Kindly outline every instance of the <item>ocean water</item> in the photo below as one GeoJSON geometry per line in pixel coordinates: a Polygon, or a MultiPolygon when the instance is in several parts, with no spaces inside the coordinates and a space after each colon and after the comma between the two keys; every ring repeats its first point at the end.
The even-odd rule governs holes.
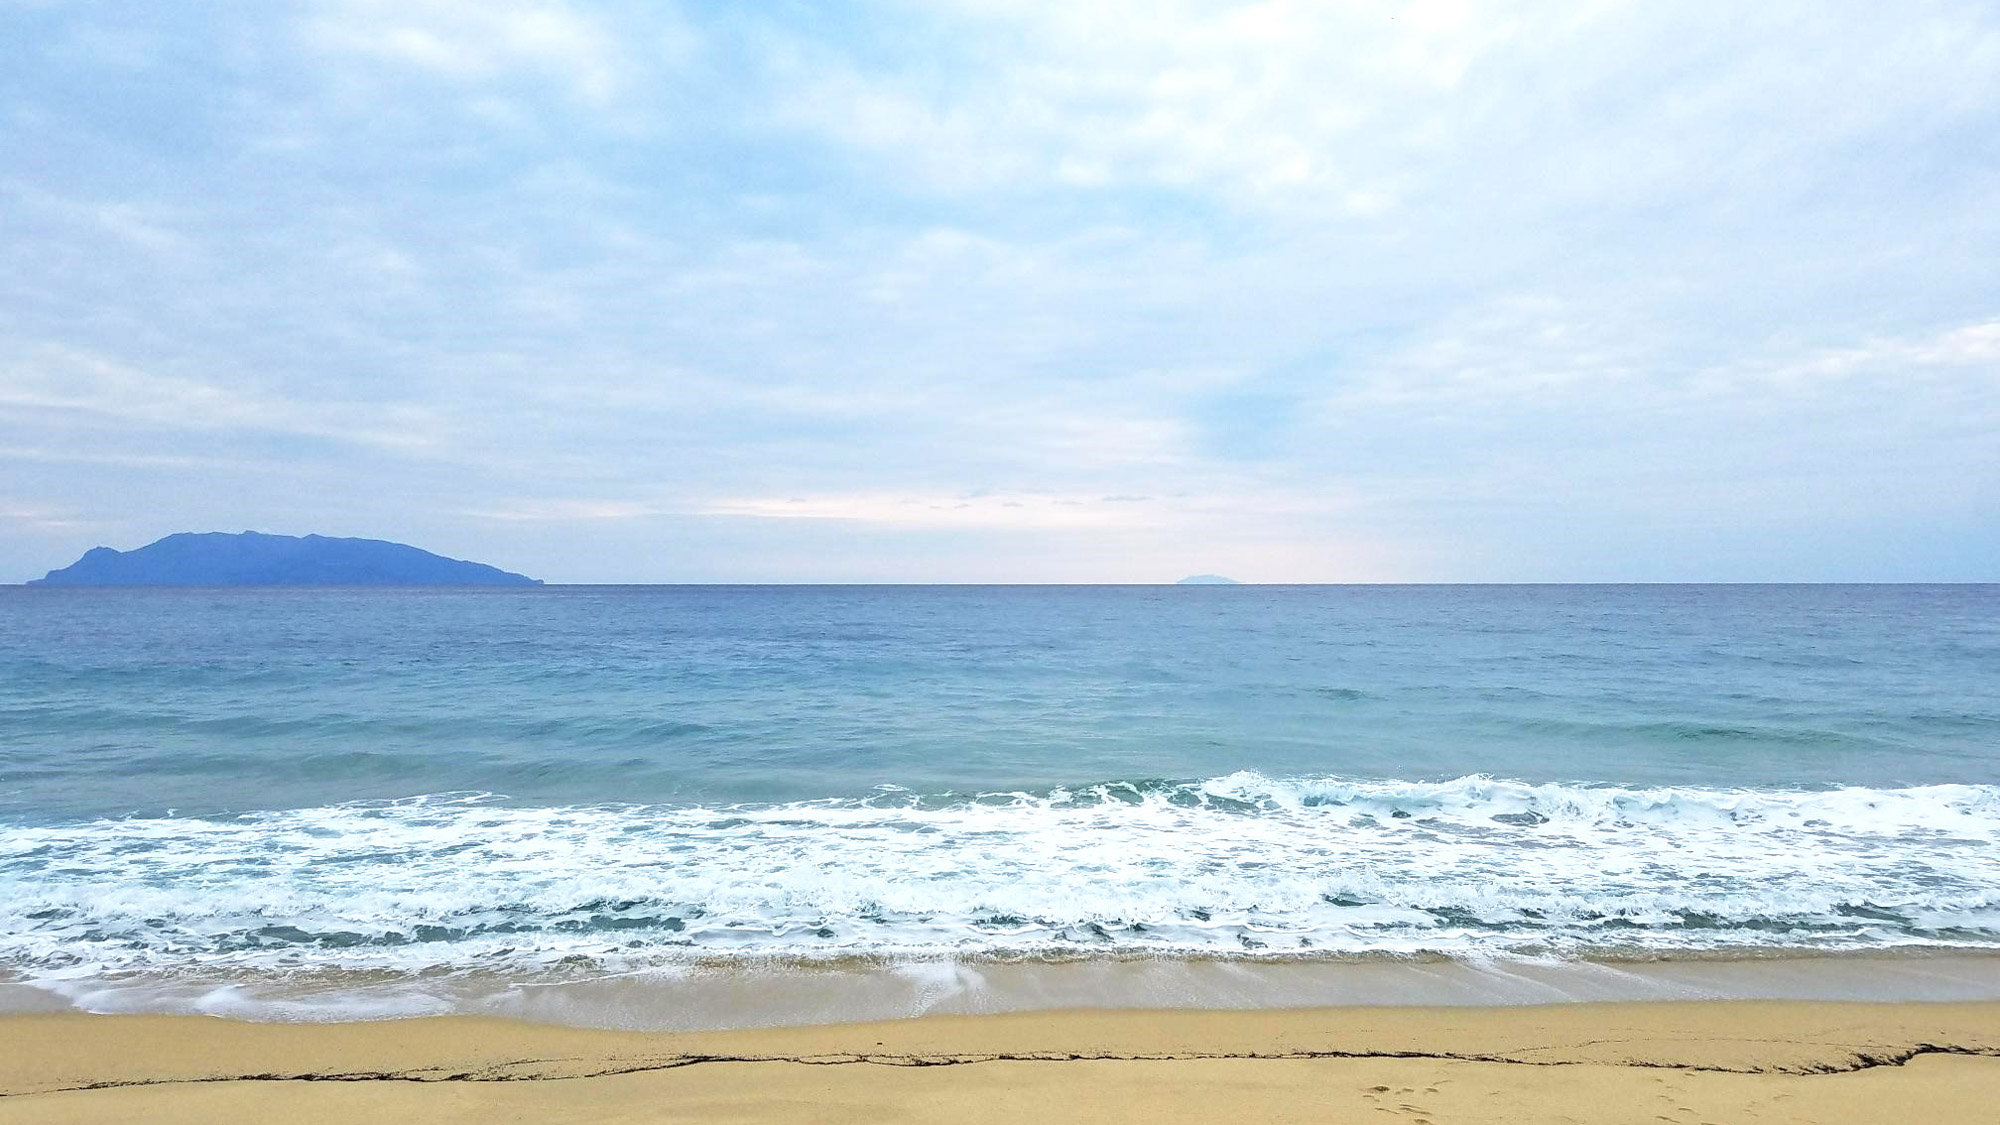
{"type": "Polygon", "coordinates": [[[170,1007],[222,987],[440,995],[440,981],[583,982],[747,968],[1156,958],[1577,963],[1740,954],[2000,950],[2000,586],[1637,587],[652,587],[483,591],[0,590],[0,985],[170,1007]]]}

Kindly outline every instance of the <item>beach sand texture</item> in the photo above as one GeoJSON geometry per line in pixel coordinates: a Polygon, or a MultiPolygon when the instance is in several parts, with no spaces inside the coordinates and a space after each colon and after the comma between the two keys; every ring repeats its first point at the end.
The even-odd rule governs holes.
{"type": "Polygon", "coordinates": [[[1078,1011],[693,1034],[595,1031],[462,1017],[339,1024],[252,1024],[189,1016],[26,1015],[0,1019],[0,1122],[540,1122],[1047,1122],[1077,1120],[1171,1122],[1776,1122],[2000,1122],[2000,1003],[1904,1004],[1707,1001],[1486,1008],[1364,1008],[1239,1012],[1078,1011]]]}

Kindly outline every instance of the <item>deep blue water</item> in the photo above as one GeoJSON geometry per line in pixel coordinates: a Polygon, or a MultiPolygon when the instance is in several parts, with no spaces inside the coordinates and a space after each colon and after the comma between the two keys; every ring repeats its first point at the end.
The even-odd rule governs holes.
{"type": "Polygon", "coordinates": [[[2000,586],[1629,587],[820,587],[551,588],[501,591],[0,590],[0,975],[49,984],[197,970],[606,971],[697,957],[1196,950],[1246,956],[1398,953],[1584,955],[1727,948],[2000,947],[2000,586]]]}
{"type": "Polygon", "coordinates": [[[1903,785],[2000,780],[2000,586],[1497,587],[717,587],[561,588],[522,591],[0,590],[0,814],[10,818],[283,808],[448,791],[490,791],[528,803],[778,801],[863,794],[882,782],[930,793],[1258,773],[1417,780],[1485,773],[1534,781],[1720,785],[1903,785]]]}

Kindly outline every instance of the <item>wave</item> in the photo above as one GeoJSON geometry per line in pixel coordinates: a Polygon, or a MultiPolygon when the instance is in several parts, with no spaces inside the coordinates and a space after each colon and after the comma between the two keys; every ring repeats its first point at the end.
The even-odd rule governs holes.
{"type": "Polygon", "coordinates": [[[1807,790],[1539,785],[1475,775],[1436,783],[1236,775],[1196,780],[1129,780],[1043,791],[923,794],[886,786],[869,796],[773,804],[518,806],[490,794],[448,794],[204,818],[160,817],[0,827],[0,969],[32,982],[226,966],[300,971],[606,970],[713,959],[1184,953],[1246,957],[1353,955],[1668,955],[1730,949],[1862,950],[1909,946],[2000,947],[2000,785],[1807,790]]]}

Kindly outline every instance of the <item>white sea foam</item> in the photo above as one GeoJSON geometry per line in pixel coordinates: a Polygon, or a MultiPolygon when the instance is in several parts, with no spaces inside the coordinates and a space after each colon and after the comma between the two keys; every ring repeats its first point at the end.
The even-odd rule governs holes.
{"type": "Polygon", "coordinates": [[[1907,946],[2000,947],[2000,786],[1805,791],[1533,785],[1481,777],[1418,783],[1272,778],[1242,773],[1198,782],[1123,782],[1049,793],[925,796],[887,788],[865,799],[699,808],[652,806],[519,807],[484,795],[451,795],[248,814],[224,819],[162,818],[0,827],[0,965],[21,979],[84,988],[124,973],[226,970],[603,971],[730,958],[1174,952],[1254,957],[1425,952],[1465,957],[1750,949],[1875,949],[1907,946]]]}

